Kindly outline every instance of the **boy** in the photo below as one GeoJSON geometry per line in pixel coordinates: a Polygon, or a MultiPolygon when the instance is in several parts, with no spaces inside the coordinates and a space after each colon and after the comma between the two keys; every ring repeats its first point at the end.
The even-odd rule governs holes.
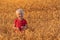
{"type": "Polygon", "coordinates": [[[17,17],[14,21],[14,26],[16,27],[13,27],[17,30],[24,31],[27,27],[27,21],[23,18],[24,14],[24,13],[22,9],[17,9],[16,11],[16,15],[17,17]]]}

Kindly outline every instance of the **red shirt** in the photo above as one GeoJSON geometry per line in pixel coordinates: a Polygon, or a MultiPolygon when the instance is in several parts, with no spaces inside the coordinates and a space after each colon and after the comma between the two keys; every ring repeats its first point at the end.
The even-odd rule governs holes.
{"type": "Polygon", "coordinates": [[[26,23],[27,25],[27,21],[25,19],[21,20],[20,21],[17,17],[17,19],[15,19],[14,24],[15,22],[15,27],[22,28],[20,27],[25,26],[26,23]]]}

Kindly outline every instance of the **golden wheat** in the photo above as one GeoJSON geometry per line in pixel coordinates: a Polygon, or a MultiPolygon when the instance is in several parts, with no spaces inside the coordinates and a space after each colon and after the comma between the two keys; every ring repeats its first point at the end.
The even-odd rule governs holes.
{"type": "Polygon", "coordinates": [[[60,40],[60,0],[0,0],[0,40],[60,40]],[[20,8],[24,9],[25,13],[24,17],[27,21],[28,23],[28,27],[30,27],[26,30],[24,35],[22,35],[23,33],[21,35],[21,32],[20,34],[18,30],[18,33],[15,33],[13,27],[12,29],[14,20],[16,18],[15,11],[16,9],[20,8]]]}

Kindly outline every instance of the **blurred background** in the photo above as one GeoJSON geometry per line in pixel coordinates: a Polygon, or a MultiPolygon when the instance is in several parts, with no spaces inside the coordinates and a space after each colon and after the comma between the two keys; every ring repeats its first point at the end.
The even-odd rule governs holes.
{"type": "Polygon", "coordinates": [[[0,40],[60,40],[60,0],[0,0],[0,40]],[[16,14],[15,13],[16,9],[19,9],[17,8],[22,8],[24,11],[24,18],[27,20],[28,24],[28,28],[29,26],[28,30],[25,31],[25,34],[23,38],[23,34],[22,36],[19,32],[17,33],[15,33],[13,27],[12,29],[14,20],[16,18],[16,14]]]}

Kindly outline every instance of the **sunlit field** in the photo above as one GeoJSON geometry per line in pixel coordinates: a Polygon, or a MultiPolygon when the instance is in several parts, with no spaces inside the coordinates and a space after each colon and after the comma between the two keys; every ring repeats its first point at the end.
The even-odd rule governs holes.
{"type": "Polygon", "coordinates": [[[60,40],[60,0],[0,0],[0,40],[60,40]],[[16,34],[13,28],[14,19],[16,18],[16,12],[15,14],[16,9],[19,9],[17,8],[22,8],[24,11],[24,17],[27,21],[28,25],[28,28],[25,32],[23,36],[22,34],[24,33],[20,33],[20,32],[19,30],[16,34]]]}

